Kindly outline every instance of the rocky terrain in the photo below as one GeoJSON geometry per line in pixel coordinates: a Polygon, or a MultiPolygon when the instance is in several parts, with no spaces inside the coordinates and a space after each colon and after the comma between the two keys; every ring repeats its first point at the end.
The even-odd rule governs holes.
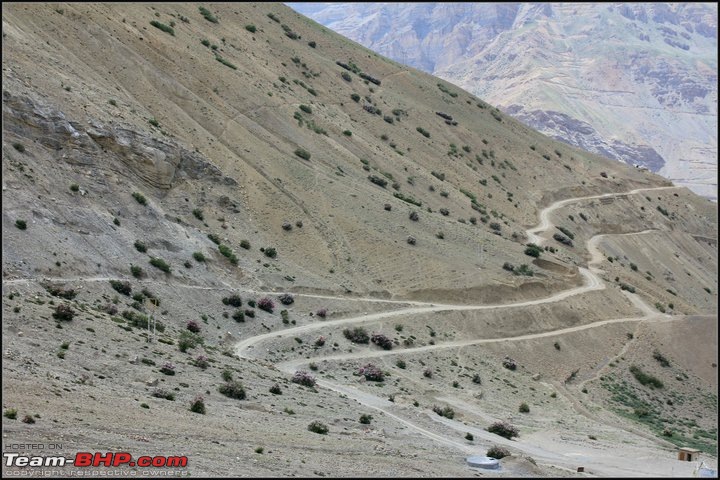
{"type": "MultiPolygon", "coordinates": [[[[717,212],[712,202],[653,173],[627,166],[550,139],[458,87],[375,54],[279,4],[3,4],[3,214],[2,224],[3,452],[18,452],[23,444],[59,445],[52,453],[129,452],[133,455],[188,455],[188,466],[175,473],[199,476],[490,476],[689,475],[695,465],[676,461],[678,444],[699,448],[712,465],[717,458],[717,212]],[[494,446],[508,449],[498,471],[480,472],[467,466],[465,456],[485,454],[494,446]],[[509,439],[488,430],[495,421],[511,423],[519,432],[509,439]]],[[[5,467],[3,475],[40,474],[38,467],[5,467]]],[[[66,466],[62,474],[79,476],[88,471],[66,466]]],[[[123,476],[148,470],[125,465],[123,476]]]]}
{"type": "Polygon", "coordinates": [[[290,3],[293,8],[328,27],[392,59],[436,75],[475,94],[550,137],[628,164],[643,166],[714,200],[717,196],[717,4],[629,4],[431,3],[416,4],[344,3],[290,3]]]}

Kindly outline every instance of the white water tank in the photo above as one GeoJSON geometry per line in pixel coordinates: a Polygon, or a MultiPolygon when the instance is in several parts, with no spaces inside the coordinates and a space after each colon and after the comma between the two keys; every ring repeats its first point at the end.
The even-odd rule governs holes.
{"type": "Polygon", "coordinates": [[[488,469],[499,469],[500,467],[499,460],[491,457],[476,455],[478,456],[470,456],[465,459],[469,467],[488,469]]]}

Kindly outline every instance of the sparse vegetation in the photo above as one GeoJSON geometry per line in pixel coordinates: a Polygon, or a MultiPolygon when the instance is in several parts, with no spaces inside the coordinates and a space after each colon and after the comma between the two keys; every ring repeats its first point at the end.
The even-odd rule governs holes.
{"type": "Polygon", "coordinates": [[[142,193],[138,192],[133,192],[132,196],[138,203],[142,205],[146,205],[147,201],[145,197],[142,193]]]}
{"type": "Polygon", "coordinates": [[[153,26],[173,36],[175,35],[174,29],[173,28],[169,26],[154,20],[149,23],[153,26]]]}
{"type": "Polygon", "coordinates": [[[171,272],[171,268],[169,264],[162,259],[154,257],[151,257],[149,263],[153,266],[161,270],[166,273],[170,273],[171,272]]]}
{"type": "Polygon", "coordinates": [[[222,385],[218,389],[219,392],[229,398],[240,400],[246,399],[246,393],[244,387],[241,382],[236,381],[232,380],[222,385]]]}
{"type": "Polygon", "coordinates": [[[206,408],[205,406],[203,397],[198,395],[194,399],[191,403],[190,410],[191,411],[195,413],[204,414],[206,414],[206,408]]]}
{"type": "Polygon", "coordinates": [[[354,343],[365,344],[369,344],[370,338],[366,330],[362,327],[355,327],[351,329],[347,329],[343,330],[343,335],[349,340],[354,343]]]}
{"type": "Polygon", "coordinates": [[[205,19],[213,23],[218,23],[218,19],[206,8],[200,5],[199,10],[201,14],[202,14],[205,19]]]}
{"type": "Polygon", "coordinates": [[[655,389],[655,388],[659,389],[664,387],[663,382],[651,375],[644,372],[636,365],[632,365],[629,369],[638,382],[645,386],[655,389]]]}
{"type": "Polygon", "coordinates": [[[492,424],[492,425],[487,428],[487,431],[504,437],[508,439],[519,436],[519,433],[516,427],[506,422],[499,421],[492,424]]]}
{"type": "Polygon", "coordinates": [[[453,419],[455,414],[454,410],[449,406],[441,407],[437,406],[433,406],[432,410],[437,414],[444,417],[449,419],[453,419]]]}
{"type": "MultiPolygon", "coordinates": [[[[510,453],[508,449],[495,445],[490,448],[486,451],[486,456],[499,460],[506,457],[510,456],[510,453]]],[[[511,437],[506,437],[509,438],[511,437]]]]}
{"type": "Polygon", "coordinates": [[[311,158],[311,154],[305,150],[301,148],[297,148],[294,153],[299,157],[305,160],[309,160],[311,158]]]}
{"type": "Polygon", "coordinates": [[[329,430],[327,426],[324,424],[318,421],[313,421],[307,427],[309,431],[319,434],[327,434],[329,430]]]}

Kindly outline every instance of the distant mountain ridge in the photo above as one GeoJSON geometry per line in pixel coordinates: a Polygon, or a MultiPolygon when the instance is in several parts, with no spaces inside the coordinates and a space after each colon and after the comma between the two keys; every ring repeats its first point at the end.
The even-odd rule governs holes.
{"type": "Polygon", "coordinates": [[[446,79],[487,100],[532,127],[553,138],[626,163],[642,165],[709,198],[717,199],[717,4],[577,4],[481,3],[365,4],[291,3],[287,4],[324,25],[388,57],[446,79]]]}

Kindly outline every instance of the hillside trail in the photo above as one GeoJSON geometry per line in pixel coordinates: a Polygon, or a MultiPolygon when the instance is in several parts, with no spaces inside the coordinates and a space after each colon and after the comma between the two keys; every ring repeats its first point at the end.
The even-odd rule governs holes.
{"type": "MultiPolygon", "coordinates": [[[[268,339],[305,332],[334,325],[361,323],[397,316],[436,311],[510,308],[554,302],[584,292],[606,288],[605,282],[594,273],[602,271],[594,266],[605,259],[597,245],[601,238],[611,234],[599,234],[587,240],[587,249],[591,257],[587,269],[580,267],[579,271],[585,279],[584,285],[542,299],[503,305],[486,305],[476,306],[439,304],[357,316],[333,321],[306,325],[277,332],[267,333],[246,339],[236,344],[236,354],[247,358],[245,351],[268,339]]],[[[463,340],[437,345],[431,345],[399,351],[374,350],[324,357],[323,360],[341,361],[350,359],[371,358],[408,353],[414,353],[488,343],[528,340],[574,332],[619,322],[662,321],[672,321],[671,315],[661,315],[650,307],[636,295],[627,292],[623,292],[643,316],[607,320],[556,330],[504,338],[463,340]]],[[[397,407],[394,403],[348,385],[342,385],[322,379],[318,381],[318,385],[345,395],[370,408],[380,411],[426,437],[443,444],[452,446],[465,453],[478,451],[477,447],[459,443],[444,437],[392,412],[397,407]]],[[[551,229],[552,225],[549,216],[551,212],[569,204],[590,199],[612,196],[634,194],[644,191],[669,189],[678,187],[637,188],[626,193],[613,193],[567,199],[555,202],[541,211],[539,225],[526,230],[529,240],[541,244],[542,238],[535,234],[551,229]]],[[[576,463],[572,458],[552,452],[541,447],[511,441],[513,447],[547,462],[560,463],[573,467],[576,463]]],[[[443,423],[459,432],[471,431],[480,438],[496,443],[503,443],[497,435],[447,419],[440,419],[430,416],[434,420],[443,423]]],[[[561,386],[562,391],[577,411],[591,419],[602,422],[574,398],[567,389],[561,386]]],[[[289,374],[306,363],[307,359],[297,359],[276,364],[277,368],[289,374]]],[[[623,424],[614,424],[617,428],[634,433],[653,441],[658,441],[653,436],[623,424]]],[[[615,473],[628,471],[609,465],[586,462],[590,465],[615,473]]],[[[651,229],[622,235],[631,235],[648,233],[656,230],[651,229]]],[[[414,305],[429,305],[422,302],[402,302],[414,305]]],[[[331,296],[317,296],[321,298],[343,298],[331,296]]],[[[667,447],[667,442],[656,442],[667,447]]],[[[627,343],[622,351],[627,349],[627,343]]],[[[482,417],[482,412],[476,412],[482,417]]]]}
{"type": "MultiPolygon", "coordinates": [[[[584,285],[557,293],[546,298],[506,304],[484,305],[459,305],[371,298],[307,294],[295,294],[299,296],[340,300],[412,305],[414,307],[387,312],[360,315],[347,318],[305,325],[254,336],[239,342],[234,346],[238,357],[252,358],[245,353],[257,344],[272,338],[287,336],[336,325],[363,323],[397,316],[451,310],[472,310],[513,308],[557,302],[571,296],[606,288],[604,281],[594,273],[592,264],[599,263],[603,258],[597,246],[600,234],[588,240],[587,245],[591,258],[587,268],[577,268],[584,279],[584,285]]],[[[550,331],[505,338],[465,340],[404,350],[400,352],[384,351],[361,352],[325,358],[338,360],[374,357],[404,353],[412,353],[444,348],[452,348],[485,343],[527,340],[583,330],[613,323],[645,320],[661,317],[634,295],[626,294],[635,306],[644,313],[641,317],[602,320],[594,323],[550,331]]],[[[391,410],[397,407],[394,403],[348,385],[342,385],[322,379],[316,382],[320,386],[347,396],[394,419],[403,425],[436,442],[455,448],[465,453],[477,453],[478,447],[454,441],[395,414],[391,410]]],[[[553,211],[572,203],[595,198],[633,194],[643,191],[668,189],[681,187],[656,187],[636,189],[625,193],[613,193],[567,199],[555,202],[541,211],[539,225],[526,231],[530,242],[535,241],[539,246],[543,239],[536,234],[547,230],[553,227],[548,215],[553,211]]],[[[513,447],[546,461],[561,463],[571,467],[576,463],[573,459],[539,447],[512,441],[513,447]]],[[[62,281],[95,282],[125,279],[97,276],[96,277],[50,278],[35,279],[31,278],[2,280],[3,285],[26,284],[35,281],[62,281]]],[[[288,373],[293,373],[295,368],[305,363],[305,359],[276,364],[277,368],[288,373]]],[[[447,419],[439,420],[431,416],[433,420],[441,422],[460,432],[467,432],[470,427],[447,419]]],[[[203,290],[237,290],[230,287],[212,287],[196,285],[180,284],[173,286],[203,290]]],[[[497,443],[502,443],[502,438],[473,427],[479,437],[497,443]]],[[[139,283],[167,285],[167,282],[146,280],[139,283]]],[[[244,290],[256,293],[274,293],[278,292],[244,290]]]]}

